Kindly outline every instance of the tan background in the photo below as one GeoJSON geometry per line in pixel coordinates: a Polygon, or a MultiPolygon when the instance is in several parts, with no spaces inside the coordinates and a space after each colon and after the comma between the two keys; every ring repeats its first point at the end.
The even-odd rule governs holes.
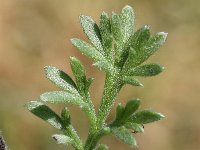
{"type": "MultiPolygon", "coordinates": [[[[149,24],[153,34],[159,31],[164,31],[169,33],[168,40],[158,53],[151,58],[151,62],[158,62],[162,64],[166,67],[166,71],[156,77],[142,79],[145,86],[144,88],[139,88],[127,86],[123,89],[117,99],[117,103],[122,100],[124,104],[129,98],[138,97],[142,100],[142,108],[150,107],[161,112],[167,116],[165,120],[145,126],[145,133],[136,135],[139,145],[139,150],[195,150],[200,149],[200,61],[200,20],[199,0],[109,0],[12,0],[0,0],[0,129],[2,129],[6,140],[12,150],[53,150],[57,149],[64,150],[66,147],[55,144],[51,137],[52,134],[57,133],[54,129],[28,112],[23,106],[25,102],[36,99],[39,95],[45,91],[56,90],[57,88],[45,79],[43,68],[46,65],[53,65],[63,69],[71,75],[72,74],[69,65],[69,57],[74,55],[81,59],[86,66],[88,75],[96,78],[92,90],[92,96],[95,101],[95,106],[98,107],[103,85],[104,74],[91,67],[91,61],[84,57],[76,50],[71,45],[69,39],[75,37],[86,39],[81,30],[78,17],[81,13],[90,15],[98,22],[101,11],[105,11],[109,13],[113,10],[119,12],[127,3],[135,8],[137,23],[137,28],[145,24],[149,24]]],[[[74,125],[83,139],[87,136],[87,120],[84,114],[76,107],[70,107],[72,115],[72,120],[74,125]]],[[[102,142],[107,143],[112,150],[131,149],[113,137],[102,138],[102,142]]],[[[57,111],[64,106],[60,105],[53,108],[57,111]]],[[[109,118],[110,119],[114,118],[114,110],[109,118]]]]}

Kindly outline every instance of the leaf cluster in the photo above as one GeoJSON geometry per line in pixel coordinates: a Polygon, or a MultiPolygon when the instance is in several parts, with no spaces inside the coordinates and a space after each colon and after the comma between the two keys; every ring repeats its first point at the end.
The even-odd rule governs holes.
{"type": "Polygon", "coordinates": [[[100,106],[97,115],[91,99],[89,89],[94,78],[87,78],[85,69],[80,60],[74,57],[70,57],[70,63],[74,78],[74,80],[65,72],[55,67],[49,66],[45,66],[45,73],[47,78],[54,84],[58,86],[61,90],[59,91],[46,92],[39,97],[37,101],[31,101],[26,104],[26,106],[33,114],[46,121],[54,127],[60,130],[63,134],[56,134],[52,136],[59,144],[69,144],[78,150],[90,150],[94,149],[99,150],[107,150],[108,146],[100,144],[98,147],[97,144],[98,140],[103,136],[111,133],[130,146],[137,146],[133,133],[137,133],[144,132],[144,124],[150,123],[162,119],[164,116],[160,113],[149,110],[144,110],[138,111],[140,103],[140,99],[133,99],[127,102],[126,106],[124,107],[119,103],[116,110],[116,119],[110,124],[106,124],[106,119],[120,90],[126,83],[135,86],[144,86],[137,78],[139,76],[148,77],[157,75],[163,71],[164,67],[159,64],[153,63],[143,64],[146,60],[156,52],[165,42],[167,34],[163,32],[159,32],[155,35],[151,35],[149,26],[146,25],[135,31],[135,17],[133,9],[129,6],[125,6],[120,14],[115,13],[113,12],[111,18],[107,13],[103,12],[100,17],[100,22],[98,26],[90,16],[80,15],[80,22],[84,32],[91,43],[88,43],[80,39],[76,38],[71,39],[72,44],[83,54],[94,61],[93,65],[101,70],[105,71],[106,75],[105,84],[100,106]],[[65,106],[59,114],[55,113],[52,109],[47,106],[48,103],[57,104],[73,104],[79,106],[86,114],[88,116],[90,125],[88,137],[84,145],[72,125],[69,109],[65,106]]]}

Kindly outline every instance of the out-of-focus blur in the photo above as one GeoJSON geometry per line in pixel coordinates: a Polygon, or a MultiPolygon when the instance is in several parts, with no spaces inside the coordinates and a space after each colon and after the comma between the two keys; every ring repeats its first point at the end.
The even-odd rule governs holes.
{"type": "MultiPolygon", "coordinates": [[[[43,68],[46,65],[52,65],[62,69],[72,75],[69,64],[69,56],[75,56],[81,59],[86,67],[88,75],[96,78],[91,91],[96,108],[99,106],[102,92],[104,78],[104,74],[91,66],[91,61],[79,53],[70,43],[70,38],[77,37],[86,40],[79,23],[78,16],[84,14],[92,16],[94,20],[99,21],[99,17],[102,11],[110,13],[113,11],[119,12],[124,6],[128,4],[134,7],[136,14],[136,29],[146,24],[150,25],[153,34],[159,31],[169,32],[166,44],[148,61],[162,63],[167,69],[158,76],[150,78],[141,79],[145,85],[144,88],[140,88],[128,86],[124,87],[117,98],[117,104],[120,100],[124,105],[129,98],[138,97],[142,100],[142,108],[151,108],[161,112],[168,117],[164,120],[145,126],[145,133],[136,135],[139,146],[138,150],[195,150],[200,149],[200,60],[200,17],[199,0],[137,0],[73,0],[1,0],[0,7],[0,128],[3,132],[5,139],[11,150],[53,150],[57,149],[64,150],[65,146],[55,144],[50,135],[58,132],[43,121],[34,116],[23,107],[24,103],[28,101],[37,99],[40,94],[46,91],[58,90],[45,78],[43,68]]],[[[83,140],[87,137],[88,124],[86,116],[76,106],[68,106],[71,111],[73,125],[74,125],[83,140]]],[[[101,142],[109,145],[112,150],[132,149],[116,139],[112,136],[102,138],[101,142]]],[[[58,112],[64,105],[52,106],[58,112]]],[[[114,119],[114,108],[108,120],[114,119]]]]}

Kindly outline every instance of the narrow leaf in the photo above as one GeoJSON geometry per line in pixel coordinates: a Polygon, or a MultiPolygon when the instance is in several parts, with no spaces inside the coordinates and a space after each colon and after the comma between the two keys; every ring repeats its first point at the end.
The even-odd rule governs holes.
{"type": "Polygon", "coordinates": [[[73,141],[73,139],[65,135],[61,134],[55,134],[51,137],[59,144],[62,144],[67,145],[72,143],[73,141]]]}
{"type": "Polygon", "coordinates": [[[135,86],[143,86],[143,84],[138,80],[132,77],[128,76],[124,76],[122,80],[123,83],[125,84],[129,84],[135,86]]]}
{"type": "Polygon", "coordinates": [[[109,150],[108,146],[103,144],[99,145],[96,149],[95,147],[95,150],[109,150]]]}
{"type": "Polygon", "coordinates": [[[91,17],[83,15],[80,16],[80,21],[83,28],[84,33],[85,33],[93,45],[101,52],[103,52],[103,48],[101,42],[101,38],[99,29],[97,25],[92,19],[91,17]]]}
{"type": "Polygon", "coordinates": [[[103,55],[95,48],[89,44],[79,39],[75,38],[73,39],[71,39],[72,44],[77,48],[78,48],[79,51],[90,58],[96,61],[103,60],[105,59],[103,55]]]}
{"type": "Polygon", "coordinates": [[[164,67],[158,64],[148,64],[140,66],[139,66],[129,70],[127,74],[128,74],[132,76],[153,76],[157,75],[163,71],[164,69],[164,67]]]}
{"type": "Polygon", "coordinates": [[[121,20],[120,16],[113,12],[112,15],[112,20],[111,25],[112,29],[112,33],[114,37],[116,44],[119,45],[122,43],[123,39],[122,30],[121,32],[122,29],[121,24],[121,20]]]}
{"type": "Polygon", "coordinates": [[[132,47],[137,51],[138,51],[143,47],[144,47],[147,42],[148,41],[150,37],[150,33],[149,26],[145,25],[145,26],[136,31],[133,36],[132,35],[129,41],[130,43],[131,48],[132,47]]]}
{"type": "Polygon", "coordinates": [[[112,55],[111,51],[112,45],[112,39],[111,26],[109,17],[107,13],[103,12],[101,15],[100,20],[100,26],[99,26],[102,39],[103,48],[104,48],[106,54],[108,55],[112,55]]]}
{"type": "Polygon", "coordinates": [[[134,18],[135,20],[134,13],[132,7],[128,6],[126,6],[122,9],[122,13],[119,15],[118,15],[115,13],[112,14],[112,30],[116,43],[123,44],[121,43],[126,43],[132,34],[133,33],[134,25],[134,18]]]}
{"type": "Polygon", "coordinates": [[[94,79],[95,78],[91,78],[87,79],[87,81],[85,87],[85,91],[89,91],[89,89],[94,79]]]}
{"type": "Polygon", "coordinates": [[[165,117],[165,116],[160,113],[149,110],[144,110],[139,112],[138,112],[134,114],[132,118],[132,122],[140,124],[145,124],[160,120],[161,119],[165,117]]]}
{"type": "Polygon", "coordinates": [[[139,99],[136,99],[128,101],[125,107],[125,110],[123,115],[123,119],[125,120],[129,118],[129,116],[130,118],[132,114],[139,108],[140,104],[140,100],[139,99]]]}
{"type": "Polygon", "coordinates": [[[75,57],[71,57],[70,60],[71,67],[74,75],[76,79],[77,86],[80,91],[83,92],[85,91],[86,79],[85,69],[84,68],[80,61],[76,58],[75,57]]]}
{"type": "Polygon", "coordinates": [[[144,48],[144,50],[145,54],[149,57],[150,56],[160,48],[165,42],[167,37],[167,33],[161,32],[158,33],[149,39],[149,40],[144,48]]]}
{"type": "Polygon", "coordinates": [[[54,127],[61,130],[63,127],[63,123],[60,117],[52,110],[47,106],[40,102],[36,101],[31,101],[27,103],[26,103],[25,107],[31,112],[38,117],[42,119],[47,122],[54,127]]]}
{"type": "Polygon", "coordinates": [[[133,32],[134,26],[134,20],[135,18],[134,13],[132,7],[131,7],[127,5],[128,6],[125,6],[122,10],[121,18],[122,22],[122,29],[123,39],[123,43],[126,43],[129,39],[133,32]]]}
{"type": "Polygon", "coordinates": [[[77,88],[75,83],[74,82],[70,77],[70,76],[66,74],[66,73],[61,70],[60,70],[55,67],[50,66],[46,66],[45,69],[46,77],[55,84],[62,89],[67,91],[71,93],[75,93],[76,95],[77,91],[76,88],[77,88]]]}
{"type": "Polygon", "coordinates": [[[144,132],[144,130],[143,125],[135,123],[130,122],[126,122],[125,125],[126,128],[131,129],[135,132],[133,133],[137,133],[144,132]]]}
{"type": "Polygon", "coordinates": [[[111,131],[114,135],[125,143],[131,146],[137,146],[136,140],[135,139],[129,131],[130,130],[126,129],[123,125],[122,127],[115,127],[111,128],[111,131]]]}
{"type": "Polygon", "coordinates": [[[106,61],[102,60],[103,61],[98,61],[93,64],[93,66],[94,66],[105,71],[106,72],[113,72],[114,70],[114,68],[112,64],[106,61]]]}
{"type": "Polygon", "coordinates": [[[148,26],[145,26],[143,27],[135,32],[135,33],[131,35],[131,36],[127,42],[125,47],[125,51],[128,51],[128,56],[126,60],[125,67],[124,65],[125,69],[129,69],[129,68],[137,66],[136,54],[137,54],[136,52],[140,51],[141,48],[145,46],[146,42],[148,41],[150,37],[150,33],[149,28],[148,26]]]}
{"type": "Polygon", "coordinates": [[[111,124],[114,126],[120,124],[122,123],[120,122],[123,116],[125,108],[124,110],[124,108],[121,103],[119,103],[116,109],[116,116],[115,121],[111,124]]]}
{"type": "Polygon", "coordinates": [[[76,95],[63,91],[54,91],[52,92],[47,92],[41,95],[40,97],[41,101],[49,103],[53,103],[57,104],[64,103],[68,103],[78,105],[84,105],[84,103],[81,98],[80,96],[76,95]]]}

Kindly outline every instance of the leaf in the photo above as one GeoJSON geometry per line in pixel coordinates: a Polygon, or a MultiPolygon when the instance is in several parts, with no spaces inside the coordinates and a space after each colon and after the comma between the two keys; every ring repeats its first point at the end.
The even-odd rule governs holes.
{"type": "Polygon", "coordinates": [[[69,109],[66,107],[62,109],[61,114],[61,118],[65,126],[67,126],[71,123],[71,119],[69,109]]]}
{"type": "Polygon", "coordinates": [[[25,107],[31,112],[38,117],[42,119],[47,122],[54,127],[61,130],[63,127],[63,123],[60,117],[52,110],[47,106],[40,102],[36,101],[31,101],[27,103],[26,103],[25,107]]]}
{"type": "Polygon", "coordinates": [[[73,139],[65,135],[61,134],[55,134],[51,137],[59,144],[62,144],[67,145],[72,143],[73,141],[73,139]]]}
{"type": "Polygon", "coordinates": [[[124,50],[128,41],[130,37],[133,33],[134,23],[134,14],[133,10],[130,6],[126,6],[122,9],[122,13],[119,15],[118,15],[115,13],[112,14],[112,21],[111,23],[112,27],[112,31],[115,41],[115,59],[117,63],[121,64],[121,57],[125,57],[127,52],[124,50]]]}
{"type": "Polygon", "coordinates": [[[134,21],[135,17],[134,14],[132,7],[131,7],[127,5],[128,6],[125,6],[122,10],[121,21],[122,19],[122,29],[123,39],[123,43],[127,42],[131,35],[132,35],[134,27],[134,21]]]}
{"type": "Polygon", "coordinates": [[[113,35],[115,39],[116,43],[126,43],[132,34],[133,33],[134,23],[134,19],[135,19],[133,10],[130,6],[126,6],[122,9],[122,13],[119,15],[118,15],[115,13],[112,14],[112,29],[113,35]]]}
{"type": "Polygon", "coordinates": [[[125,108],[125,110],[123,114],[123,120],[126,120],[127,119],[139,108],[140,104],[140,100],[139,99],[135,99],[133,100],[129,100],[126,105],[125,108]]]}
{"type": "Polygon", "coordinates": [[[101,38],[99,29],[97,25],[92,19],[91,17],[83,15],[80,16],[80,21],[84,32],[87,36],[93,45],[101,52],[103,52],[103,48],[101,42],[101,38]]]}
{"type": "Polygon", "coordinates": [[[84,105],[84,102],[83,102],[81,97],[77,95],[72,94],[64,91],[54,91],[52,92],[47,92],[41,95],[40,97],[41,101],[45,102],[58,104],[63,103],[68,103],[78,105],[84,105]]]}
{"type": "Polygon", "coordinates": [[[95,78],[91,78],[87,79],[87,81],[85,87],[85,91],[89,91],[89,89],[94,79],[95,78]]]}
{"type": "Polygon", "coordinates": [[[140,124],[145,124],[160,120],[165,117],[165,116],[160,113],[149,110],[144,110],[139,112],[138,112],[134,114],[131,120],[132,120],[132,122],[140,124]]]}
{"type": "Polygon", "coordinates": [[[136,55],[133,55],[135,56],[130,59],[134,60],[132,62],[132,67],[138,66],[139,65],[145,61],[159,49],[164,43],[166,39],[167,35],[167,33],[161,32],[160,32],[155,35],[156,36],[151,37],[145,45],[146,46],[144,46],[138,51],[137,51],[136,55]]]}
{"type": "Polygon", "coordinates": [[[157,75],[163,71],[164,69],[164,67],[158,64],[148,64],[140,66],[139,66],[129,70],[127,74],[128,74],[132,76],[153,76],[157,75]]]}
{"type": "Polygon", "coordinates": [[[105,53],[109,56],[110,55],[112,55],[112,50],[111,52],[112,44],[112,36],[111,29],[111,25],[109,17],[107,13],[103,12],[101,15],[100,20],[100,24],[99,29],[100,27],[100,33],[102,38],[102,42],[105,53]]]}
{"type": "Polygon", "coordinates": [[[124,76],[122,80],[123,83],[125,84],[129,84],[135,86],[143,86],[143,84],[138,80],[132,77],[128,76],[124,76]]]}
{"type": "Polygon", "coordinates": [[[111,30],[112,28],[112,33],[115,40],[116,44],[120,46],[121,43],[122,45],[123,37],[121,29],[122,30],[121,24],[121,20],[120,16],[113,12],[112,15],[111,28],[112,26],[111,30]]]}
{"type": "Polygon", "coordinates": [[[129,41],[130,42],[130,46],[132,47],[137,51],[138,51],[146,44],[150,37],[150,33],[149,26],[145,25],[145,26],[136,31],[131,37],[129,41]]]}
{"type": "Polygon", "coordinates": [[[120,124],[122,123],[120,122],[123,116],[125,108],[124,110],[124,108],[121,103],[119,103],[116,109],[116,116],[115,121],[110,125],[114,126],[120,124]]]}
{"type": "Polygon", "coordinates": [[[96,150],[109,150],[108,146],[103,144],[101,144],[96,148],[94,149],[96,150]]]}
{"type": "Polygon", "coordinates": [[[101,60],[103,61],[98,61],[93,64],[93,66],[98,67],[100,69],[104,70],[106,72],[110,73],[114,71],[114,68],[112,64],[107,62],[108,61],[101,60]]]}
{"type": "Polygon", "coordinates": [[[87,80],[86,82],[86,77],[85,70],[83,66],[80,61],[76,58],[75,57],[71,57],[70,60],[71,67],[76,80],[77,85],[78,89],[82,92],[85,92],[85,87],[87,80]]]}
{"type": "Polygon", "coordinates": [[[74,82],[66,73],[61,70],[60,70],[55,67],[50,66],[46,66],[45,69],[46,77],[55,84],[62,89],[68,91],[68,92],[77,94],[78,93],[76,89],[77,88],[75,83],[74,82]]]}
{"type": "Polygon", "coordinates": [[[78,50],[82,53],[95,61],[104,60],[105,60],[104,56],[95,48],[89,44],[79,39],[75,38],[73,39],[71,39],[72,44],[77,48],[78,48],[78,50]]]}
{"type": "Polygon", "coordinates": [[[131,146],[137,146],[136,140],[135,139],[132,135],[128,130],[129,129],[127,129],[123,126],[119,127],[115,127],[111,128],[111,131],[114,135],[125,143],[131,146]]]}
{"type": "Polygon", "coordinates": [[[162,46],[165,42],[167,37],[167,33],[162,32],[158,32],[157,34],[150,38],[144,48],[144,50],[145,54],[149,57],[150,56],[162,46]]]}
{"type": "Polygon", "coordinates": [[[126,122],[125,125],[126,128],[134,130],[134,134],[135,133],[145,132],[144,131],[143,125],[135,123],[130,122],[126,122]]]}

